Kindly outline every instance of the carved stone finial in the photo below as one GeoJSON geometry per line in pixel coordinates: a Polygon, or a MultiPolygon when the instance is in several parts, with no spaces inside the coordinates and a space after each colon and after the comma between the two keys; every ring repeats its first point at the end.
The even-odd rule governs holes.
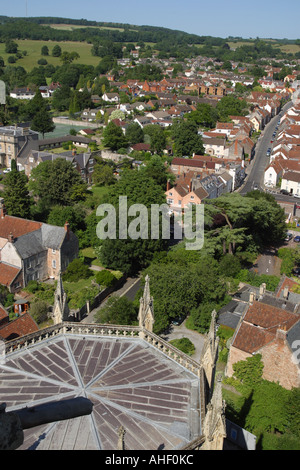
{"type": "Polygon", "coordinates": [[[146,275],[145,280],[145,285],[143,295],[140,299],[140,306],[138,315],[139,325],[142,328],[147,330],[151,332],[153,331],[154,318],[153,305],[153,299],[150,294],[150,279],[148,275],[146,275]]]}

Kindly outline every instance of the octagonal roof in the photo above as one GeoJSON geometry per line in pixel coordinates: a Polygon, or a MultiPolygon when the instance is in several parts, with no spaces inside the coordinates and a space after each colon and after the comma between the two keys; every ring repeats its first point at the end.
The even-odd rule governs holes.
{"type": "Polygon", "coordinates": [[[193,373],[139,337],[131,338],[92,336],[81,334],[59,334],[28,347],[7,355],[0,365],[0,403],[5,402],[9,411],[53,401],[82,396],[87,398],[93,402],[93,411],[90,415],[44,425],[24,431],[24,442],[20,449],[55,450],[116,450],[118,443],[118,431],[121,425],[125,430],[125,448],[129,450],[157,450],[180,449],[201,434],[200,389],[200,379],[193,373]]]}

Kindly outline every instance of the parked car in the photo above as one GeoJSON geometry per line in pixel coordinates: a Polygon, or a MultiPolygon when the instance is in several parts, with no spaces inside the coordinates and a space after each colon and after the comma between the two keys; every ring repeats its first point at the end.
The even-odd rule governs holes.
{"type": "Polygon", "coordinates": [[[296,193],[292,194],[295,196],[293,197],[300,198],[300,194],[296,193]]]}
{"type": "Polygon", "coordinates": [[[287,190],[283,189],[281,189],[280,192],[281,194],[286,195],[290,195],[290,194],[287,190]]]}
{"type": "Polygon", "coordinates": [[[298,235],[294,237],[294,242],[300,242],[300,236],[298,235]]]}
{"type": "Polygon", "coordinates": [[[11,172],[11,168],[7,168],[4,170],[3,171],[4,174],[11,172]]]}
{"type": "Polygon", "coordinates": [[[293,268],[292,272],[294,275],[299,276],[300,276],[300,268],[298,267],[294,269],[293,268]]]}
{"type": "Polygon", "coordinates": [[[255,183],[253,187],[253,190],[259,190],[259,185],[255,183]]]}
{"type": "Polygon", "coordinates": [[[290,241],[291,240],[293,236],[292,233],[287,233],[285,240],[286,241],[290,241]]]}

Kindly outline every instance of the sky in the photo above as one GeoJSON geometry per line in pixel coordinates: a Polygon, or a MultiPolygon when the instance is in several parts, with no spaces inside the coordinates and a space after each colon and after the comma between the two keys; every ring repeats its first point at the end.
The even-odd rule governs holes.
{"type": "Polygon", "coordinates": [[[253,38],[296,39],[300,38],[299,20],[300,16],[300,0],[290,0],[286,3],[281,0],[252,0],[248,2],[241,0],[183,0],[152,0],[148,3],[141,0],[51,0],[51,2],[44,2],[40,0],[13,0],[9,3],[2,0],[0,15],[18,17],[53,16],[65,18],[80,19],[141,25],[159,26],[205,36],[210,36],[226,38],[230,36],[246,38],[253,38]]]}

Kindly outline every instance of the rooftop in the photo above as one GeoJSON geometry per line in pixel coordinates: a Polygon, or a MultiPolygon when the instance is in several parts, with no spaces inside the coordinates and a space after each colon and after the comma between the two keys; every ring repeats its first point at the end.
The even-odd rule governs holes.
{"type": "Polygon", "coordinates": [[[198,371],[193,372],[153,345],[154,334],[150,339],[142,339],[134,329],[126,336],[126,331],[119,331],[119,336],[115,336],[101,325],[90,325],[90,329],[77,324],[64,324],[64,328],[57,327],[39,340],[40,331],[30,335],[31,341],[27,342],[26,337],[7,343],[7,353],[4,363],[0,361],[0,402],[6,402],[8,411],[44,403],[55,400],[84,396],[93,402],[93,410],[91,415],[39,426],[24,431],[24,442],[20,450],[30,449],[45,450],[49,449],[64,450],[110,450],[117,449],[118,439],[118,431],[121,425],[125,430],[125,449],[144,450],[155,450],[180,449],[200,435],[201,423],[200,399],[201,389],[198,371]]]}

